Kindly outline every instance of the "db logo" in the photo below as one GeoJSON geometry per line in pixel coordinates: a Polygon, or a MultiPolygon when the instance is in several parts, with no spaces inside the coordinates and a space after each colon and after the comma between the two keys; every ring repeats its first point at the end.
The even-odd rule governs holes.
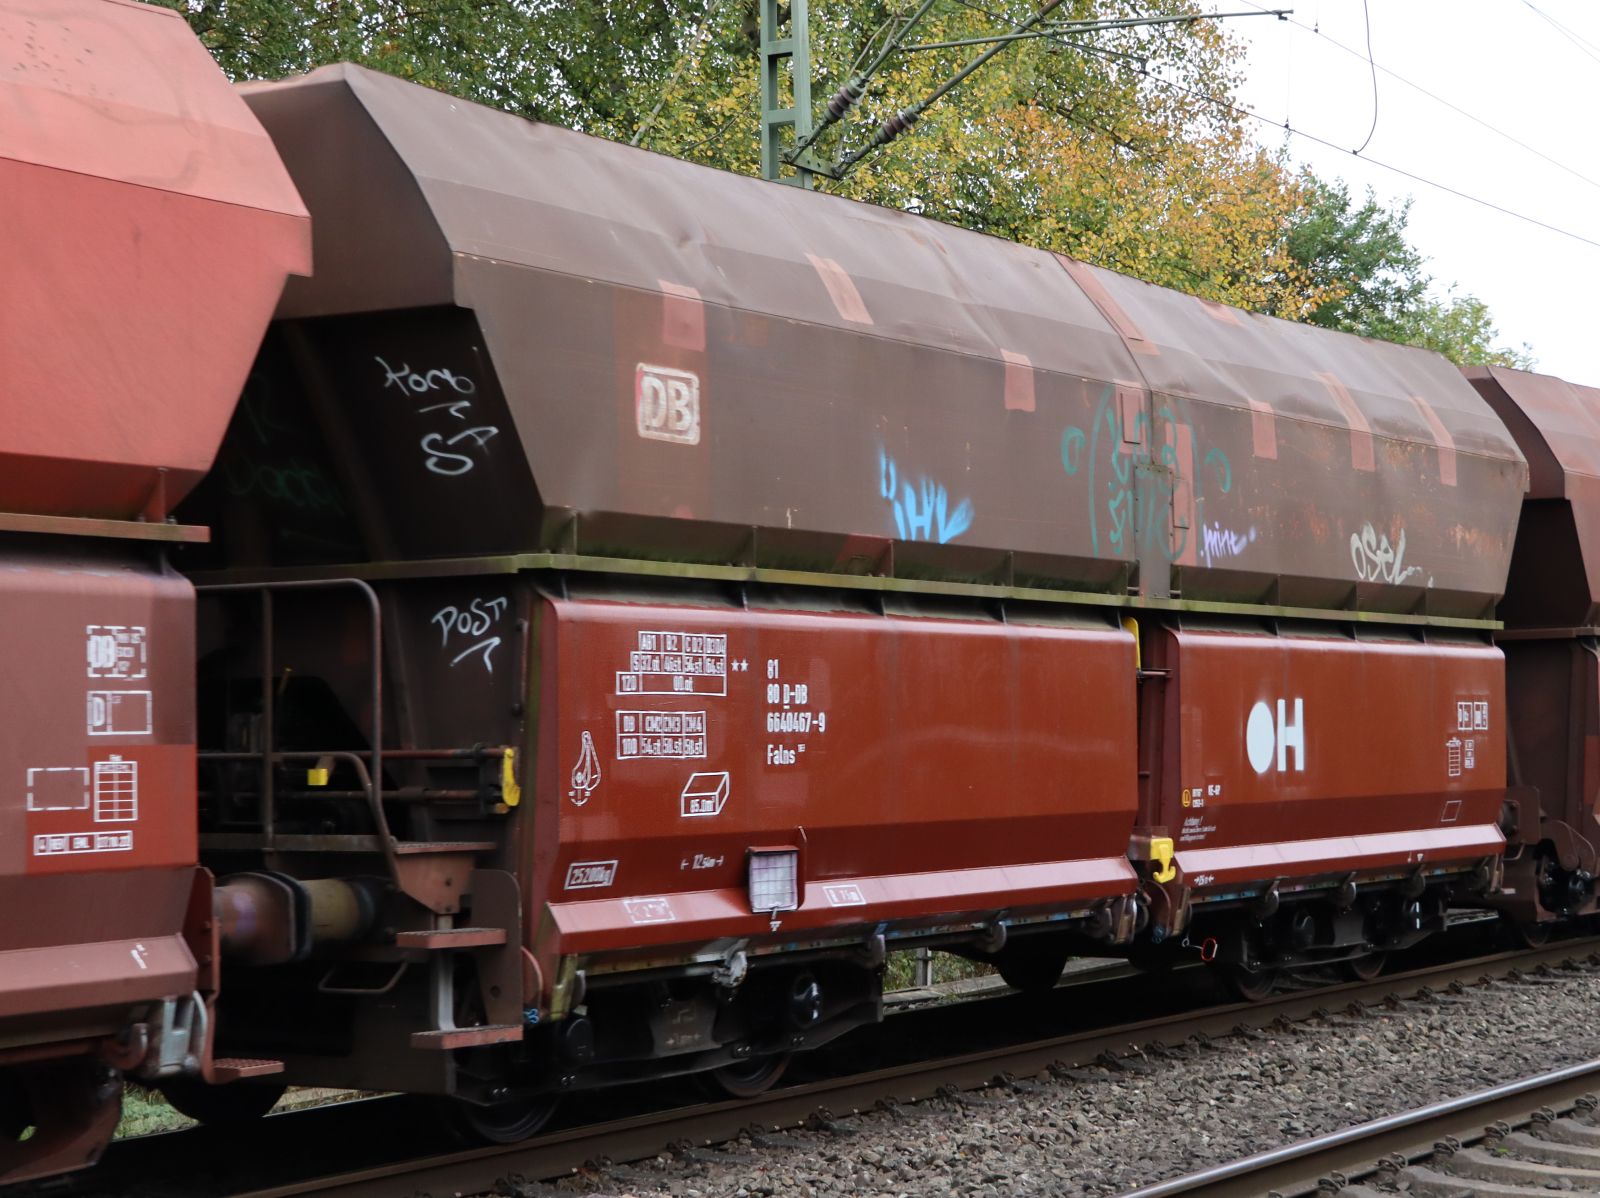
{"type": "Polygon", "coordinates": [[[1249,714],[1246,729],[1246,745],[1249,762],[1256,773],[1263,774],[1275,765],[1279,771],[1287,770],[1289,750],[1293,750],[1295,771],[1304,772],[1305,737],[1302,698],[1294,698],[1292,720],[1286,716],[1287,705],[1284,699],[1276,699],[1276,717],[1266,702],[1256,701],[1249,714]]]}
{"type": "Polygon", "coordinates": [[[701,440],[699,378],[691,372],[641,363],[637,366],[635,388],[637,433],[642,438],[694,445],[701,440]]]}

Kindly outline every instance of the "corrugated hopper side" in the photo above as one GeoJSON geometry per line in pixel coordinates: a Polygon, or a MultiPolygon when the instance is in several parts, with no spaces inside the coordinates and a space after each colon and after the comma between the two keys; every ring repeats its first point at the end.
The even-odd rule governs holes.
{"type": "MultiPolygon", "coordinates": [[[[342,269],[288,289],[276,378],[290,429],[336,428],[341,444],[365,450],[357,470],[324,453],[351,518],[346,555],[421,558],[534,549],[1043,586],[1228,601],[1485,617],[1503,588],[1525,466],[1509,435],[1442,357],[1223,308],[1038,251],[895,212],[782,188],[533,123],[351,66],[246,90],[318,218],[318,258],[342,269]]],[[[264,529],[306,517],[263,495],[256,518],[264,529]]],[[[280,537],[276,560],[306,560],[280,537]]]]}

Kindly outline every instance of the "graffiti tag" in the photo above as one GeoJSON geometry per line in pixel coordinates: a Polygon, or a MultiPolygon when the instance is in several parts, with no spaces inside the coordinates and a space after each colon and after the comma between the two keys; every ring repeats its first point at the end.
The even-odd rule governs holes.
{"type": "Polygon", "coordinates": [[[1406,538],[1404,530],[1400,531],[1396,542],[1392,546],[1387,534],[1380,534],[1369,521],[1360,532],[1351,535],[1351,555],[1357,579],[1361,581],[1383,582],[1396,585],[1403,584],[1412,577],[1423,573],[1422,567],[1404,565],[1406,538]]]}
{"type": "Polygon", "coordinates": [[[967,531],[973,523],[974,507],[969,497],[952,506],[947,488],[925,475],[914,478],[901,475],[894,459],[879,449],[880,496],[891,504],[898,536],[902,540],[947,543],[967,531]]]}

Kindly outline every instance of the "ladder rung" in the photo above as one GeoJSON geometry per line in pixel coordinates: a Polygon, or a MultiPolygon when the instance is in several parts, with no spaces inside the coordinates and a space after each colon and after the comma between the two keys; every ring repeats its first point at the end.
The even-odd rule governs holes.
{"type": "Polygon", "coordinates": [[[424,842],[395,842],[394,849],[396,855],[413,855],[461,853],[469,854],[492,851],[500,846],[492,841],[424,842]]]}
{"type": "Polygon", "coordinates": [[[507,937],[505,929],[486,927],[461,928],[409,931],[399,932],[396,937],[398,947],[406,948],[436,950],[480,947],[506,944],[507,937]]]}
{"type": "Polygon", "coordinates": [[[518,1041],[522,1039],[522,1027],[513,1025],[487,1025],[473,1028],[422,1031],[412,1033],[410,1037],[411,1047],[420,1049],[447,1050],[518,1041]]]}
{"type": "Polygon", "coordinates": [[[240,1079],[274,1075],[284,1071],[285,1063],[280,1060],[224,1057],[214,1059],[212,1067],[212,1075],[217,1083],[236,1081],[240,1079]]]}

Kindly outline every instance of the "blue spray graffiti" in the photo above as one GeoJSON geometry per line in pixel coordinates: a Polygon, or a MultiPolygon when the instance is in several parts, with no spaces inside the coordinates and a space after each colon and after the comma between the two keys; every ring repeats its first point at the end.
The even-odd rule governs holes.
{"type": "MultiPolygon", "coordinates": [[[[1068,477],[1086,473],[1091,505],[1090,542],[1097,557],[1101,552],[1102,530],[1112,555],[1129,558],[1153,550],[1179,561],[1190,548],[1191,528],[1174,526],[1170,516],[1179,479],[1193,483],[1192,499],[1200,528],[1204,529],[1204,488],[1213,479],[1218,495],[1231,491],[1232,471],[1227,455],[1218,447],[1201,454],[1192,424],[1169,402],[1162,400],[1151,414],[1140,408],[1127,428],[1113,387],[1106,387],[1088,431],[1075,426],[1064,429],[1060,450],[1063,467],[1068,477]],[[1144,486],[1137,485],[1140,475],[1148,476],[1144,486]]],[[[1240,553],[1255,537],[1248,534],[1244,544],[1226,546],[1240,553]]]]}
{"type": "Polygon", "coordinates": [[[925,475],[916,478],[902,477],[894,459],[879,448],[880,496],[891,503],[898,536],[902,540],[947,543],[968,530],[974,521],[974,507],[969,497],[952,507],[947,488],[925,475]]]}

